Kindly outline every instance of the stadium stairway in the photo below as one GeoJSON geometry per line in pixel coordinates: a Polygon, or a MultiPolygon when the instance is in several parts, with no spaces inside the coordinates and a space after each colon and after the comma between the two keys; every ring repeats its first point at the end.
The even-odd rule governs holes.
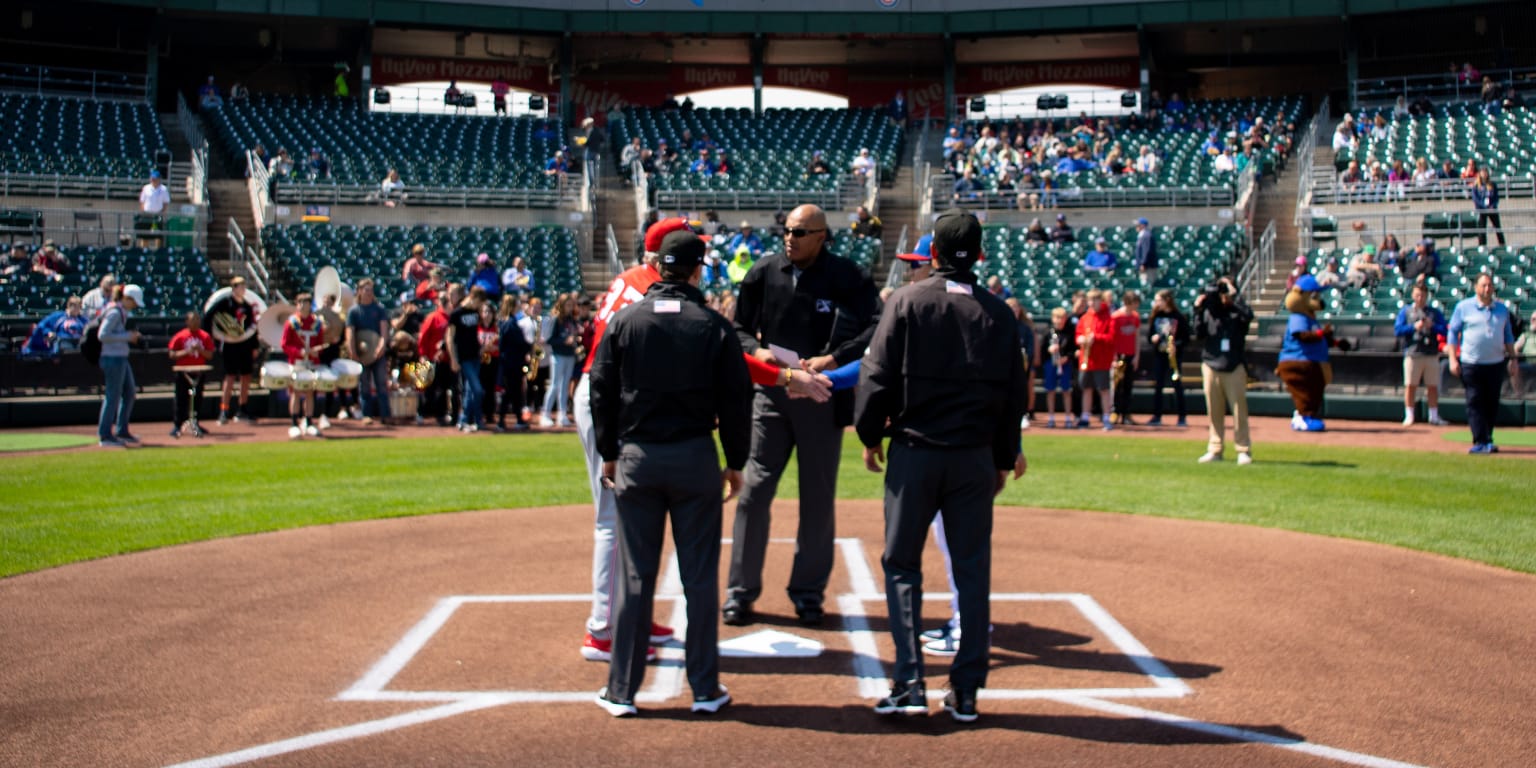
{"type": "Polygon", "coordinates": [[[882,286],[895,259],[899,238],[903,227],[907,228],[908,248],[912,247],[923,233],[918,221],[918,200],[914,198],[913,179],[915,171],[908,163],[897,167],[893,184],[881,188],[878,214],[883,226],[881,263],[874,265],[871,270],[877,286],[882,286]]]}
{"type": "Polygon", "coordinates": [[[1278,181],[1273,186],[1261,187],[1254,214],[1253,231],[1259,234],[1270,221],[1274,221],[1276,230],[1275,255],[1269,274],[1265,276],[1263,287],[1253,307],[1257,316],[1278,312],[1284,297],[1286,280],[1299,249],[1299,237],[1294,215],[1300,174],[1293,169],[1289,172],[1280,174],[1278,181]]]}
{"type": "Polygon", "coordinates": [[[634,233],[638,225],[635,208],[635,192],[615,180],[601,189],[597,195],[596,208],[593,214],[593,227],[592,260],[581,265],[583,287],[589,295],[600,295],[605,292],[614,275],[609,265],[609,255],[616,255],[620,266],[626,268],[634,263],[634,233]],[[606,235],[608,225],[613,228],[620,252],[616,254],[609,254],[606,235]]]}
{"type": "Polygon", "coordinates": [[[169,175],[164,181],[166,185],[171,191],[173,202],[187,202],[187,180],[191,165],[190,161],[192,148],[175,114],[158,114],[158,119],[167,141],[167,147],[173,159],[169,175]]]}
{"type": "Polygon", "coordinates": [[[229,220],[234,219],[243,234],[249,240],[258,236],[246,180],[242,178],[230,179],[209,179],[210,214],[207,253],[215,274],[221,277],[233,274],[234,266],[231,260],[230,245],[227,233],[229,220]]]}

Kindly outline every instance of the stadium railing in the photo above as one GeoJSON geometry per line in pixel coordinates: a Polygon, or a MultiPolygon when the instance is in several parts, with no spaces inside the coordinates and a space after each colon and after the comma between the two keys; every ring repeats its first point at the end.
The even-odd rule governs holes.
{"type": "MultiPolygon", "coordinates": [[[[1412,181],[1399,183],[1364,182],[1346,190],[1330,167],[1318,167],[1313,174],[1310,200],[1315,204],[1321,205],[1330,204],[1344,205],[1425,201],[1470,201],[1469,182],[1462,179],[1439,179],[1419,185],[1412,181]]],[[[1498,184],[1502,200],[1536,196],[1536,177],[1528,176],[1506,176],[1493,179],[1498,184]]]]}
{"type": "MultiPolygon", "coordinates": [[[[565,177],[555,189],[502,189],[478,187],[432,187],[410,186],[406,188],[410,204],[417,206],[546,208],[577,207],[582,193],[583,183],[565,177]]],[[[276,186],[274,199],[275,203],[343,205],[370,205],[380,203],[380,190],[377,184],[344,185],[331,183],[280,182],[276,186]]]]}
{"type": "MultiPolygon", "coordinates": [[[[1476,82],[1463,82],[1460,77],[1447,72],[1430,74],[1404,75],[1385,77],[1357,78],[1355,82],[1357,101],[1362,104],[1373,102],[1393,102],[1401,94],[1410,100],[1421,95],[1437,100],[1451,99],[1456,100],[1478,99],[1482,85],[1480,77],[1476,82]]],[[[1491,77],[1502,88],[1509,86],[1529,86],[1536,77],[1536,67],[1485,69],[1478,74],[1491,77]]]]}
{"type": "Polygon", "coordinates": [[[71,197],[99,199],[136,199],[144,183],[143,179],[0,172],[0,196],[26,196],[71,197]]]}
{"type": "Polygon", "coordinates": [[[849,176],[831,190],[680,190],[672,189],[655,191],[656,207],[660,209],[713,210],[788,210],[802,204],[815,204],[826,210],[851,210],[867,198],[870,186],[849,176]]]}
{"type": "Polygon", "coordinates": [[[151,227],[150,217],[133,210],[104,210],[93,208],[0,208],[0,237],[7,239],[27,239],[40,241],[44,238],[56,239],[61,245],[116,245],[123,240],[158,239],[177,246],[201,249],[205,248],[208,211],[207,206],[195,206],[192,214],[181,213],[178,207],[158,219],[159,229],[151,227]]]}
{"type": "Polygon", "coordinates": [[[1251,304],[1257,301],[1266,279],[1273,267],[1275,254],[1276,223],[1270,220],[1259,238],[1256,246],[1250,249],[1249,254],[1239,270],[1236,279],[1239,290],[1245,301],[1251,304]]]}
{"type": "Polygon", "coordinates": [[[101,100],[148,102],[148,79],[144,73],[114,72],[86,69],[10,63],[0,63],[0,90],[46,96],[82,97],[101,100]]]}
{"type": "Polygon", "coordinates": [[[1294,224],[1300,226],[1303,222],[1303,214],[1311,205],[1311,186],[1317,145],[1321,128],[1330,121],[1329,106],[1326,99],[1321,101],[1318,110],[1296,142],[1293,163],[1299,170],[1298,188],[1294,224]]]}
{"type": "Polygon", "coordinates": [[[613,276],[618,276],[623,270],[622,261],[619,254],[620,248],[615,231],[610,223],[605,223],[605,239],[608,255],[608,267],[613,276]]]}
{"type": "Polygon", "coordinates": [[[256,227],[259,231],[273,220],[273,202],[270,195],[270,175],[266,167],[261,164],[254,152],[246,151],[246,157],[248,184],[256,227]]]}
{"type": "MultiPolygon", "coordinates": [[[[1076,208],[1155,207],[1223,207],[1233,205],[1237,198],[1233,186],[1160,186],[1155,187],[1077,188],[1063,188],[1055,190],[1056,207],[1076,208]]],[[[982,191],[967,193],[958,201],[968,207],[984,210],[1004,209],[1011,210],[1017,208],[1017,196],[1022,192],[1037,191],[1032,189],[1020,189],[1006,192],[982,191]]],[[[927,194],[934,200],[951,201],[956,177],[949,173],[930,174],[927,194]]]]}

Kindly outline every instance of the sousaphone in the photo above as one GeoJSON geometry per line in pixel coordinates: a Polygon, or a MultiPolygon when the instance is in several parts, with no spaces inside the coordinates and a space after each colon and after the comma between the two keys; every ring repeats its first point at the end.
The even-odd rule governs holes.
{"type": "Polygon", "coordinates": [[[284,325],[296,314],[297,308],[286,302],[278,302],[263,310],[258,318],[257,328],[262,342],[268,346],[275,349],[281,348],[284,325]]]}
{"type": "MultiPolygon", "coordinates": [[[[239,320],[229,313],[219,312],[210,317],[210,334],[217,340],[223,342],[236,343],[245,341],[256,336],[258,332],[258,324],[253,324],[248,328],[242,327],[239,320]]],[[[267,302],[247,287],[246,299],[259,319],[268,309],[267,302]]],[[[214,292],[205,302],[203,310],[205,314],[211,312],[214,306],[232,293],[232,289],[227,286],[214,292]]]]}
{"type": "Polygon", "coordinates": [[[338,298],[337,312],[344,317],[356,302],[354,289],[347,284],[342,282],[336,269],[331,266],[325,266],[318,271],[312,292],[315,310],[320,310],[324,305],[325,296],[335,294],[338,298]]]}

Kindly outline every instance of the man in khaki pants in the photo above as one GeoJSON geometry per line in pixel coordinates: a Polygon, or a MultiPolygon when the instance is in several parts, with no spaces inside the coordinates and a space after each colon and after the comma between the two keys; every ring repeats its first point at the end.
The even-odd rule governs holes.
{"type": "Polygon", "coordinates": [[[1196,301],[1193,325],[1197,337],[1202,340],[1202,379],[1207,411],[1210,419],[1208,451],[1198,459],[1201,464],[1223,460],[1225,417],[1229,405],[1234,417],[1234,442],[1239,466],[1252,463],[1246,394],[1245,339],[1254,313],[1238,294],[1235,284],[1226,276],[1206,286],[1196,301]]]}

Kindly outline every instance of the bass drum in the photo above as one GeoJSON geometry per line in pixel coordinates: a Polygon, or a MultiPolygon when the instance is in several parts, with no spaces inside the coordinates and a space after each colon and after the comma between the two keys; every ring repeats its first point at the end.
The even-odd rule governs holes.
{"type": "Polygon", "coordinates": [[[270,390],[286,389],[290,385],[293,374],[292,366],[285,362],[279,361],[268,361],[261,367],[261,385],[270,390]]]}
{"type": "Polygon", "coordinates": [[[314,391],[330,393],[336,390],[338,386],[338,377],[336,373],[328,368],[319,368],[314,371],[316,377],[314,391]]]}
{"type": "Polygon", "coordinates": [[[364,367],[359,363],[353,360],[342,358],[334,361],[330,364],[330,368],[335,374],[337,378],[337,388],[345,390],[349,390],[357,387],[364,367]]]}

